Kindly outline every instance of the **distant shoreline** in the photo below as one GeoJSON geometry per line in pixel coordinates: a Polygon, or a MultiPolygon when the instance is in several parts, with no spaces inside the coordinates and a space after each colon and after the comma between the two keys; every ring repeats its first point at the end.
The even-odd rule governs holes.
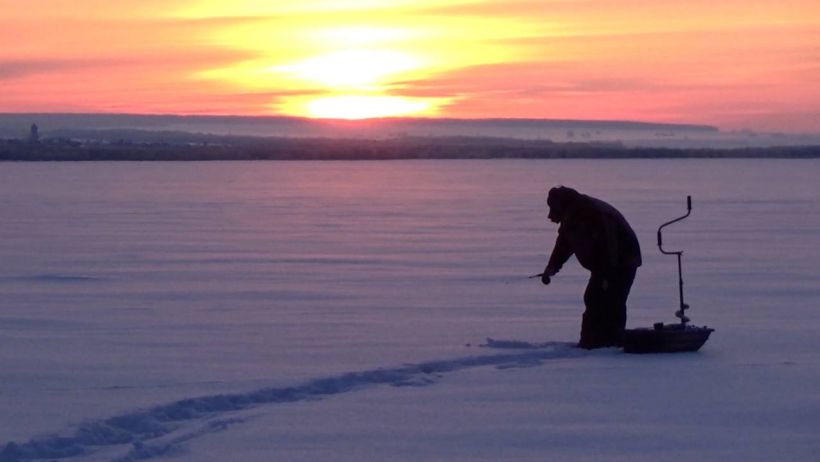
{"type": "Polygon", "coordinates": [[[628,148],[615,143],[557,143],[549,141],[464,137],[438,138],[404,138],[381,140],[348,139],[258,138],[241,138],[223,139],[217,136],[214,140],[232,143],[169,143],[153,142],[135,143],[124,141],[113,143],[83,143],[66,139],[50,140],[34,143],[12,140],[0,141],[0,161],[26,161],[30,162],[63,161],[237,161],[264,160],[293,161],[343,160],[354,161],[432,159],[667,159],[694,158],[762,158],[783,159],[820,158],[820,145],[725,149],[707,148],[628,148]]]}

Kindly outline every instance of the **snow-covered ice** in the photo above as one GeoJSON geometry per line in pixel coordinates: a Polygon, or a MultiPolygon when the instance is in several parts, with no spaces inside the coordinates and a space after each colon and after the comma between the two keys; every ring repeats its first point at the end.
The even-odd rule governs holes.
{"type": "Polygon", "coordinates": [[[1,164],[0,169],[0,257],[0,412],[0,459],[138,460],[156,457],[203,461],[520,460],[815,460],[820,444],[820,358],[817,354],[820,227],[820,162],[813,160],[495,160],[479,161],[1,164]],[[632,356],[610,349],[586,353],[567,346],[577,339],[586,274],[572,261],[548,288],[526,277],[543,269],[556,232],[546,218],[545,193],[559,183],[604,199],[621,209],[639,234],[645,259],[630,297],[629,327],[672,321],[678,298],[675,260],[657,253],[656,226],[685,212],[685,195],[693,195],[693,216],[664,232],[664,247],[684,249],[685,292],[693,323],[717,329],[705,347],[695,354],[632,356]]]}

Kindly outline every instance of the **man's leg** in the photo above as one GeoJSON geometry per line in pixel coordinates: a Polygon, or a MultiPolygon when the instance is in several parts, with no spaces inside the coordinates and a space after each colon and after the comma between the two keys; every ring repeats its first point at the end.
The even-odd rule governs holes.
{"type": "Polygon", "coordinates": [[[603,287],[603,278],[598,275],[593,273],[591,276],[584,294],[585,311],[582,318],[581,337],[578,346],[581,348],[590,349],[608,346],[604,336],[605,329],[607,322],[607,308],[606,293],[603,287]]]}
{"type": "Polygon", "coordinates": [[[620,345],[620,333],[626,327],[627,313],[627,309],[626,302],[636,275],[636,268],[622,268],[610,276],[607,282],[607,288],[605,298],[607,318],[603,336],[608,344],[615,345],[620,345]]]}

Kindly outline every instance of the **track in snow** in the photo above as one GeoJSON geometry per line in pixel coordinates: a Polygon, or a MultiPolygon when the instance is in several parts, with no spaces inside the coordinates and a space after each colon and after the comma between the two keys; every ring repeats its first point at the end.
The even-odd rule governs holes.
{"type": "Polygon", "coordinates": [[[548,360],[588,356],[594,354],[606,354],[607,350],[595,353],[574,348],[573,344],[561,342],[531,343],[488,339],[483,348],[527,350],[523,352],[494,354],[405,365],[398,367],[346,373],[337,376],[312,380],[296,386],[279,388],[265,388],[246,393],[213,395],[180,400],[172,403],[116,416],[102,420],[86,422],[71,436],[51,436],[36,438],[24,443],[9,442],[0,454],[0,462],[13,462],[43,459],[68,459],[95,455],[119,462],[142,460],[183,451],[183,443],[207,434],[226,429],[245,420],[240,417],[225,414],[281,403],[325,398],[378,385],[402,386],[425,386],[433,384],[446,373],[478,367],[495,366],[500,369],[537,366],[548,360]]]}

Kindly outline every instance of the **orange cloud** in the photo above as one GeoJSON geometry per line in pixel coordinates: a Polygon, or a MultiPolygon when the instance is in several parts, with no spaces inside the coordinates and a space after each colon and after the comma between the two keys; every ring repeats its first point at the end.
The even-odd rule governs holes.
{"type": "Polygon", "coordinates": [[[820,130],[802,115],[820,114],[820,4],[815,0],[693,1],[653,0],[519,0],[499,1],[384,0],[304,0],[300,2],[269,0],[186,0],[173,6],[158,0],[87,1],[33,0],[5,5],[0,22],[0,83],[0,111],[98,111],[329,116],[410,115],[456,117],[584,118],[591,119],[619,118],[716,124],[728,128],[784,128],[777,114],[794,130],[820,130]]]}

